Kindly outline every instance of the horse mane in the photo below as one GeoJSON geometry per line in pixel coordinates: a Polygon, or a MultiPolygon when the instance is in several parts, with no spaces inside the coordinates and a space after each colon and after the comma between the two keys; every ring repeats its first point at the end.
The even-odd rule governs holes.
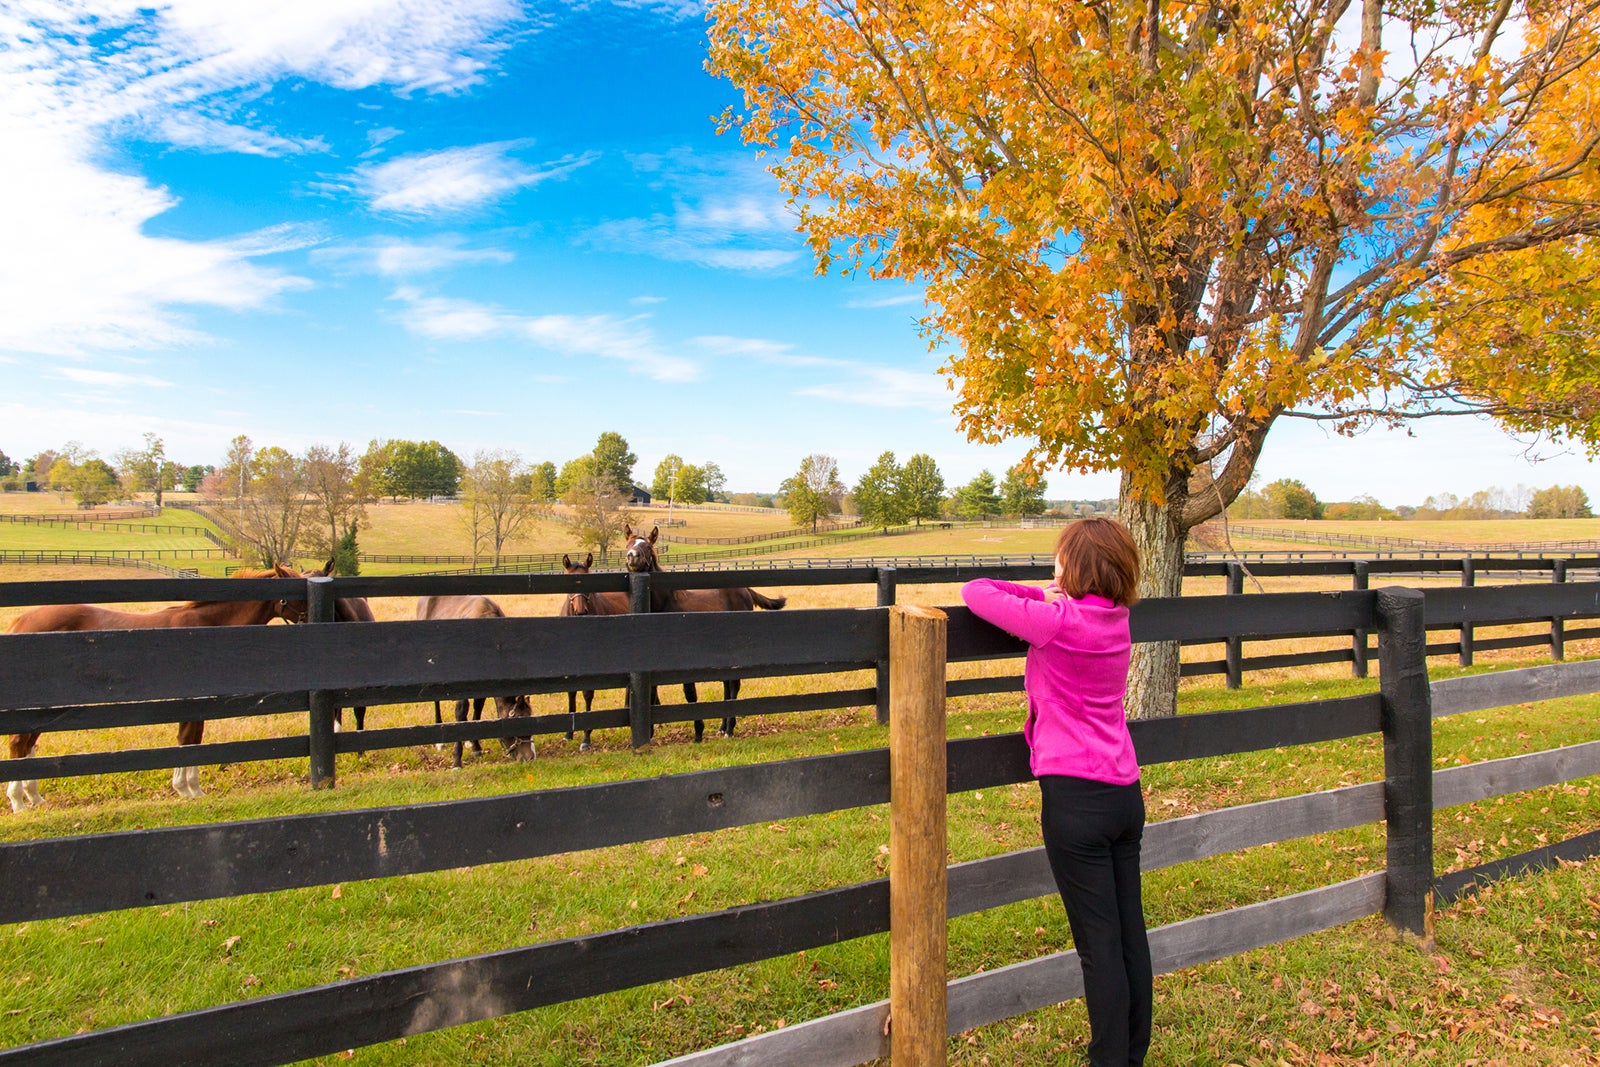
{"type": "MultiPolygon", "coordinates": [[[[275,564],[272,568],[264,570],[253,570],[241,569],[233,571],[228,577],[244,579],[284,577],[300,577],[299,572],[280,564],[275,564]]],[[[177,606],[181,608],[193,609],[214,602],[210,601],[190,601],[177,606]]]]}

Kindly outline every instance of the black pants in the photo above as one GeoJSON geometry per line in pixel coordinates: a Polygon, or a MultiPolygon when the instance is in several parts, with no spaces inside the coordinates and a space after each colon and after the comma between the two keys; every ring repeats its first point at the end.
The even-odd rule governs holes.
{"type": "Polygon", "coordinates": [[[1151,1041],[1152,969],[1141,899],[1140,848],[1146,812],[1139,784],[1117,785],[1067,776],[1041,776],[1043,842],[1063,902],[1082,968],[1091,1036],[1089,1055],[1093,1067],[1122,1067],[1142,1064],[1151,1041]]]}

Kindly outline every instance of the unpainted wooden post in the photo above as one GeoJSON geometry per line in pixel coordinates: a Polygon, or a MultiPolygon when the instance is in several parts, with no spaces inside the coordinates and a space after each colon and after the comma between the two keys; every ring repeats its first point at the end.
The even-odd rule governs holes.
{"type": "Polygon", "coordinates": [[[947,1027],[946,722],[945,709],[947,616],[941,611],[923,607],[893,607],[888,611],[892,708],[889,721],[891,790],[890,891],[890,1058],[897,1067],[926,1067],[947,1062],[947,1027]]]}
{"type": "MultiPolygon", "coordinates": [[[[649,672],[636,671],[629,674],[629,712],[632,746],[636,750],[649,745],[653,736],[653,712],[652,705],[653,687],[649,672]]],[[[651,575],[646,572],[630,572],[629,580],[630,612],[634,614],[646,614],[651,612],[651,575]]]]}
{"type": "MultiPolygon", "coordinates": [[[[333,788],[336,784],[336,765],[334,745],[334,723],[337,704],[333,693],[325,691],[311,691],[308,695],[309,723],[309,777],[312,789],[333,788]]],[[[333,623],[336,619],[332,577],[310,575],[307,580],[307,623],[333,623]]]]}
{"type": "MultiPolygon", "coordinates": [[[[1559,616],[1552,616],[1550,642],[1552,658],[1558,662],[1564,660],[1564,619],[1559,616]]],[[[1556,559],[1552,561],[1553,582],[1558,584],[1567,582],[1567,560],[1556,559]]]]}
{"type": "MultiPolygon", "coordinates": [[[[885,725],[889,722],[892,685],[890,660],[879,660],[876,670],[876,714],[878,725],[885,725]]],[[[895,568],[890,567],[878,568],[877,581],[877,607],[890,607],[895,604],[897,591],[895,568]]]]}
{"type": "MultiPolygon", "coordinates": [[[[1239,689],[1242,685],[1242,638],[1234,635],[1225,639],[1225,654],[1226,688],[1231,689],[1239,689]]],[[[1226,562],[1226,595],[1231,596],[1242,595],[1244,590],[1244,568],[1240,562],[1231,560],[1226,562]]]]}
{"type": "MultiPolygon", "coordinates": [[[[1365,679],[1368,675],[1368,652],[1369,630],[1362,628],[1353,631],[1352,657],[1353,677],[1365,679]]],[[[1365,561],[1353,561],[1353,590],[1362,591],[1369,589],[1369,564],[1365,561]]]]}
{"type": "MultiPolygon", "coordinates": [[[[1459,645],[1460,643],[1459,662],[1460,666],[1471,666],[1473,662],[1473,625],[1469,622],[1463,622],[1460,628],[1459,645]]],[[[1474,560],[1470,555],[1462,559],[1462,587],[1469,588],[1475,586],[1475,571],[1474,560]]]]}
{"type": "Polygon", "coordinates": [[[1384,797],[1387,826],[1387,886],[1384,916],[1395,927],[1423,937],[1427,932],[1432,904],[1433,857],[1432,732],[1431,698],[1427,671],[1424,597],[1420,590],[1390,587],[1378,590],[1380,685],[1385,771],[1384,797]]]}

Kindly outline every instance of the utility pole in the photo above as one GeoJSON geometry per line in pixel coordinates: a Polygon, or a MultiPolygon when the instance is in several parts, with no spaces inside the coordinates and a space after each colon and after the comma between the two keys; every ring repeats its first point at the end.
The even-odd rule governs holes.
{"type": "Polygon", "coordinates": [[[666,525],[671,526],[673,503],[675,498],[676,476],[680,464],[674,464],[669,474],[669,509],[666,521],[666,525]]]}

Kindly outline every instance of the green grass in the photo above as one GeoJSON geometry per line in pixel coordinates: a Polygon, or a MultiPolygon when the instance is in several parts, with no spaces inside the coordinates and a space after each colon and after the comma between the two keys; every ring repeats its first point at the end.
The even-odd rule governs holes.
{"type": "MultiPolygon", "coordinates": [[[[0,928],[0,1042],[7,1045],[417,964],[781,897],[883,875],[888,812],[873,808],[538,860],[0,928]]],[[[1600,1006],[1600,863],[1502,884],[1438,916],[1434,945],[1422,950],[1371,919],[1157,980],[1157,1063],[1588,1063],[1600,1006]]],[[[207,771],[208,797],[183,805],[165,797],[165,774],[122,775],[117,793],[91,800],[66,781],[47,783],[48,808],[0,822],[0,836],[13,839],[423,801],[598,782],[878,746],[886,739],[868,709],[741,721],[741,737],[692,747],[680,726],[645,754],[630,753],[616,730],[601,750],[580,755],[562,741],[541,742],[539,761],[519,767],[488,756],[453,774],[430,748],[341,758],[339,789],[313,793],[300,782],[304,763],[207,771]]],[[[422,1036],[357,1052],[368,1063],[639,1064],[887,997],[887,944],[879,937],[422,1036]]],[[[1145,893],[1151,926],[1322,885],[1382,868],[1382,828],[1371,827],[1268,846],[1150,874],[1145,893]]],[[[1377,739],[1353,740],[1145,769],[1151,820],[1378,778],[1383,760],[1377,739]]],[[[1437,815],[1437,868],[1443,872],[1595,828],[1592,780],[1449,810],[1437,815]]],[[[1438,720],[1435,755],[1440,766],[1591,740],[1597,699],[1569,699],[1438,720]]],[[[1045,897],[953,922],[950,975],[969,974],[1069,946],[1059,901],[1045,897]]],[[[951,1041],[954,1064],[1061,1063],[1086,1040],[1081,1005],[1070,1004],[983,1028],[951,1041]]],[[[949,801],[952,862],[1037,844],[1037,791],[1030,783],[957,795],[949,801]]],[[[1327,677],[1229,691],[1210,684],[1185,688],[1184,712],[1313,699],[1369,690],[1373,682],[1327,677]]],[[[1014,698],[975,698],[951,704],[952,737],[1012,731],[1020,717],[1014,698]]]]}

